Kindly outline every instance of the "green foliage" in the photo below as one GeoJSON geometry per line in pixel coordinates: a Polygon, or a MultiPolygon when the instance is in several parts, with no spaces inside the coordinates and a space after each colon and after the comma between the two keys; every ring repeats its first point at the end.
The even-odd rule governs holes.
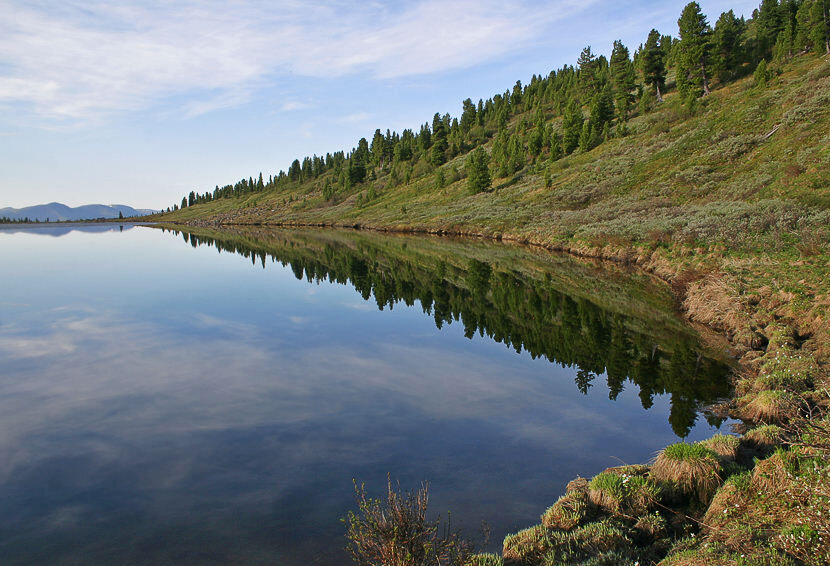
{"type": "Polygon", "coordinates": [[[565,154],[571,154],[579,145],[583,127],[584,117],[581,108],[576,100],[571,100],[568,104],[566,112],[563,119],[562,127],[563,133],[562,145],[565,154]]]}
{"type": "Polygon", "coordinates": [[[491,182],[489,168],[489,156],[483,148],[479,147],[468,156],[465,166],[466,166],[468,190],[473,194],[481,192],[489,188],[491,182]]]}
{"type": "Polygon", "coordinates": [[[711,32],[706,16],[702,13],[698,2],[690,2],[684,9],[678,21],[680,40],[677,46],[677,77],[678,87],[684,98],[698,97],[702,94],[710,94],[709,86],[708,67],[710,63],[710,52],[711,48],[710,37],[711,32]]]}
{"type": "Polygon", "coordinates": [[[753,76],[756,86],[764,87],[771,78],[772,77],[772,73],[768,68],[766,60],[762,59],[755,71],[753,76]]]}
{"type": "Polygon", "coordinates": [[[643,71],[645,83],[653,88],[658,102],[663,102],[662,92],[665,88],[666,73],[666,69],[664,47],[661,43],[661,37],[659,33],[656,29],[652,29],[645,44],[642,56],[643,60],[643,71]]]}
{"type": "Polygon", "coordinates": [[[736,17],[733,11],[722,13],[715,26],[712,38],[713,71],[721,83],[734,78],[742,60],[741,38],[745,27],[742,21],[736,17]]]}

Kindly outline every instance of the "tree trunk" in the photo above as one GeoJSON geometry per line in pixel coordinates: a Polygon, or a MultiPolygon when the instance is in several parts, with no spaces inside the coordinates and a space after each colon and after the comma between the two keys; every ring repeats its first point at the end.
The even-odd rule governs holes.
{"type": "Polygon", "coordinates": [[[663,101],[659,85],[655,85],[657,98],[658,103],[662,103],[663,101]]]}

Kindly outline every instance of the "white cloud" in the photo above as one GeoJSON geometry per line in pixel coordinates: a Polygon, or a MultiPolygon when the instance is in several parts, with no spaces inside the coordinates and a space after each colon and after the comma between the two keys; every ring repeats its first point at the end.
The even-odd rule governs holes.
{"type": "MultiPolygon", "coordinates": [[[[311,2],[284,0],[278,3],[249,0],[232,3],[183,1],[173,4],[151,0],[127,5],[110,0],[59,3],[0,0],[0,105],[25,104],[41,118],[73,121],[96,118],[114,113],[137,110],[174,97],[183,97],[182,112],[187,117],[242,103],[261,86],[289,79],[290,75],[333,77],[360,72],[380,79],[438,72],[471,66],[522,47],[535,40],[555,22],[589,6],[590,2],[559,0],[535,7],[526,0],[423,0],[400,7],[389,3],[311,2]]],[[[301,103],[285,102],[283,110],[297,109],[301,103]]]]}
{"type": "Polygon", "coordinates": [[[341,123],[354,123],[365,122],[372,116],[368,113],[360,112],[358,113],[349,114],[338,119],[337,121],[341,123]]]}
{"type": "Polygon", "coordinates": [[[289,101],[284,103],[279,109],[280,112],[288,112],[293,111],[310,108],[311,106],[310,104],[301,102],[293,101],[289,101]]]}

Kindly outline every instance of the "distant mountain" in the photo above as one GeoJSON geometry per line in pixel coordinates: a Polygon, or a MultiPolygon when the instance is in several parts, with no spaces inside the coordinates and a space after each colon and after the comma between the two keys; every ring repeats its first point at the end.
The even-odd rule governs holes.
{"type": "Polygon", "coordinates": [[[0,218],[8,218],[14,220],[21,220],[27,218],[33,221],[67,221],[88,220],[106,218],[118,218],[120,212],[125,217],[142,216],[158,212],[150,209],[137,209],[124,205],[105,205],[97,204],[85,205],[73,208],[57,202],[48,204],[38,205],[18,209],[12,208],[0,208],[0,218]]]}

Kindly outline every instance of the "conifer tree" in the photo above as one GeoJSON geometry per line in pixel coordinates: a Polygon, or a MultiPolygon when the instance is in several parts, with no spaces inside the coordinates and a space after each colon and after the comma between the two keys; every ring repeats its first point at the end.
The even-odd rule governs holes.
{"type": "Polygon", "coordinates": [[[721,14],[716,23],[712,37],[713,63],[713,71],[721,82],[732,78],[740,63],[740,43],[743,30],[743,23],[735,16],[733,10],[721,14]]]}
{"type": "Polygon", "coordinates": [[[796,15],[796,28],[794,40],[794,49],[801,51],[807,51],[811,42],[811,9],[813,4],[808,1],[804,1],[799,5],[796,15]]]}
{"type": "Polygon", "coordinates": [[[615,41],[610,61],[610,69],[614,85],[617,113],[621,121],[626,121],[628,117],[629,109],[634,100],[633,92],[635,85],[635,74],[633,62],[630,59],[630,54],[628,48],[619,41],[615,41]]]}
{"type": "Polygon", "coordinates": [[[438,166],[446,162],[446,151],[448,147],[446,126],[438,113],[435,113],[433,121],[432,143],[429,160],[433,165],[438,166]]]}
{"type": "Polygon", "coordinates": [[[770,54],[779,34],[784,29],[783,14],[783,10],[778,0],[762,0],[761,4],[755,17],[759,52],[758,57],[765,57],[770,54]]]}
{"type": "Polygon", "coordinates": [[[465,165],[468,178],[468,188],[471,193],[475,194],[483,191],[490,187],[491,182],[489,170],[489,157],[483,147],[479,146],[477,149],[470,153],[465,165]]]}
{"type": "Polygon", "coordinates": [[[677,79],[679,88],[685,99],[696,98],[702,93],[704,96],[710,94],[708,70],[710,57],[710,30],[706,16],[702,13],[698,2],[690,2],[684,9],[678,21],[680,40],[678,44],[677,79]]]}
{"type": "Polygon", "coordinates": [[[570,154],[578,147],[580,138],[583,128],[584,117],[580,105],[573,98],[569,103],[565,114],[563,118],[562,129],[563,127],[563,149],[566,154],[570,154]]]}
{"type": "Polygon", "coordinates": [[[813,4],[810,13],[810,25],[811,31],[810,36],[815,53],[824,53],[830,55],[830,0],[813,0],[813,4]]]}
{"type": "Polygon", "coordinates": [[[590,110],[590,118],[591,126],[597,130],[597,132],[601,132],[608,123],[613,120],[614,110],[612,90],[609,84],[606,84],[593,98],[590,110]]]}
{"type": "Polygon", "coordinates": [[[654,88],[656,96],[658,102],[663,102],[662,91],[665,87],[666,71],[664,53],[661,44],[661,37],[659,33],[656,29],[652,29],[643,50],[643,68],[644,80],[646,84],[654,88]]]}

